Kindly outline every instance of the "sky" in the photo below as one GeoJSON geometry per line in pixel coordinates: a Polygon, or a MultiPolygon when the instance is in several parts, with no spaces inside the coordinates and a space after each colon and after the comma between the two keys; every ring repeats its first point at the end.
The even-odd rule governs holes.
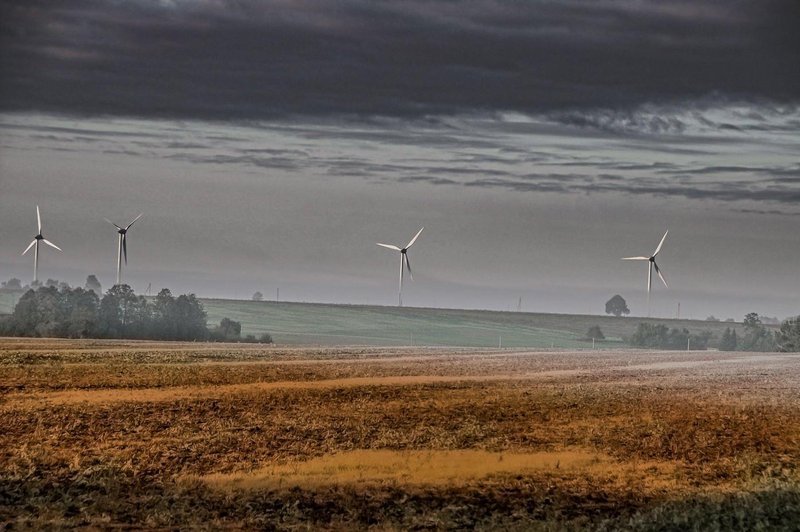
{"type": "Polygon", "coordinates": [[[782,318],[800,313],[800,35],[800,4],[792,0],[726,1],[390,1],[362,0],[10,1],[0,2],[0,278],[32,279],[32,256],[19,256],[36,232],[35,205],[42,209],[45,236],[65,250],[43,249],[39,274],[81,285],[88,274],[97,274],[106,289],[114,282],[117,234],[104,218],[123,224],[144,213],[129,234],[129,263],[123,277],[139,292],[164,286],[204,296],[249,298],[255,290],[286,300],[395,305],[399,258],[374,243],[405,244],[422,225],[426,228],[410,252],[415,281],[404,284],[405,305],[499,309],[529,311],[600,314],[611,295],[622,294],[634,315],[646,315],[646,263],[620,262],[620,257],[651,254],[666,230],[670,231],[658,261],[670,286],[653,283],[652,315],[695,317],[737,318],[751,311],[782,318]]]}

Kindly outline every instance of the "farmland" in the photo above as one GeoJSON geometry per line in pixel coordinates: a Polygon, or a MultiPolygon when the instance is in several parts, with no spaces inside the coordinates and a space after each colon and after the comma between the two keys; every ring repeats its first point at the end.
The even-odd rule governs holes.
{"type": "Polygon", "coordinates": [[[594,351],[380,347],[271,347],[262,345],[0,339],[0,528],[218,528],[437,529],[461,528],[631,530],[676,529],[793,529],[800,519],[800,355],[769,353],[594,351]]]}

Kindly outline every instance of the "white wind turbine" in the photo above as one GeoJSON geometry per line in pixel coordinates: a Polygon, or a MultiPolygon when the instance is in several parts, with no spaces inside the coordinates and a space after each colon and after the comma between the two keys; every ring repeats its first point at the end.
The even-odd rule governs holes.
{"type": "Polygon", "coordinates": [[[650,315],[650,295],[652,283],[652,271],[654,267],[659,277],[667,288],[668,285],[661,272],[655,260],[657,255],[660,251],[669,231],[667,229],[659,244],[651,256],[627,257],[621,260],[645,260],[649,262],[648,269],[647,292],[647,300],[648,318],[650,315]]]}
{"type": "Polygon", "coordinates": [[[104,220],[113,225],[117,228],[118,235],[118,246],[117,269],[116,285],[121,284],[121,276],[123,255],[126,266],[127,264],[127,232],[135,222],[139,220],[144,215],[141,212],[133,221],[126,226],[124,228],[107,219],[104,220]]]}
{"type": "Polygon", "coordinates": [[[37,234],[34,239],[22,253],[24,255],[34,246],[34,274],[33,283],[38,283],[38,270],[39,248],[40,242],[43,242],[59,251],[63,251],[59,247],[44,238],[42,234],[42,225],[40,213],[38,205],[36,206],[37,218],[37,225],[38,229],[37,234]]]}
{"type": "Polygon", "coordinates": [[[399,292],[398,296],[399,304],[402,308],[402,292],[404,272],[404,268],[407,268],[411,279],[413,280],[413,276],[407,252],[417,239],[425,227],[422,227],[406,246],[402,249],[394,245],[390,245],[379,243],[377,245],[400,252],[401,260],[401,264],[399,282],[399,292]]]}

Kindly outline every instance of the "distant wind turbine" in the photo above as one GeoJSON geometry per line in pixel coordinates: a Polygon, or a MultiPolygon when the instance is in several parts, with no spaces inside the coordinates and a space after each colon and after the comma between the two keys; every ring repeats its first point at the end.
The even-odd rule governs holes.
{"type": "Polygon", "coordinates": [[[407,268],[411,279],[413,281],[413,276],[407,251],[414,243],[425,227],[422,227],[406,246],[402,249],[394,245],[390,245],[379,243],[377,245],[400,252],[401,260],[401,264],[399,282],[399,292],[398,296],[399,304],[402,308],[402,292],[404,272],[404,268],[407,268]]]}
{"type": "Polygon", "coordinates": [[[34,275],[33,282],[38,284],[38,269],[39,247],[41,241],[59,251],[63,251],[59,247],[44,238],[42,234],[42,225],[39,207],[36,205],[37,219],[37,228],[38,226],[37,234],[34,239],[21,255],[24,255],[34,246],[34,275]]]}
{"type": "Polygon", "coordinates": [[[660,251],[669,231],[666,231],[659,244],[651,256],[648,257],[644,256],[623,258],[622,260],[644,260],[649,261],[647,287],[647,298],[648,318],[650,314],[650,296],[652,281],[652,271],[654,267],[659,277],[667,288],[668,285],[661,272],[655,260],[657,255],[660,251]]]}
{"type": "Polygon", "coordinates": [[[141,212],[133,221],[123,228],[106,218],[105,221],[106,221],[117,228],[118,235],[118,246],[117,269],[116,285],[121,285],[122,260],[124,255],[125,264],[127,265],[127,232],[135,222],[139,220],[144,215],[141,212]]]}

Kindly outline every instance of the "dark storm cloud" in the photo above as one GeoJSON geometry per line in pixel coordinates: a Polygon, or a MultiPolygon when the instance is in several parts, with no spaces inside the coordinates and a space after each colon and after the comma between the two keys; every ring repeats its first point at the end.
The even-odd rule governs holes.
{"type": "MultiPolygon", "coordinates": [[[[713,94],[741,99],[796,100],[800,91],[799,3],[795,0],[668,1],[574,0],[526,2],[495,0],[448,1],[304,0],[199,0],[195,1],[7,0],[0,5],[0,104],[4,110],[31,110],[96,114],[254,119],[296,114],[340,114],[413,116],[470,111],[514,110],[528,112],[597,107],[622,108],[650,101],[675,101],[713,94]]],[[[680,121],[651,117],[647,122],[626,125],[658,132],[682,132],[680,121]]],[[[561,117],[565,123],[614,129],[616,124],[577,113],[561,117]]]]}
{"type": "Polygon", "coordinates": [[[787,212],[773,209],[769,210],[753,209],[737,209],[737,213],[738,212],[749,214],[766,215],[793,216],[800,216],[800,213],[796,212],[787,212]]]}

